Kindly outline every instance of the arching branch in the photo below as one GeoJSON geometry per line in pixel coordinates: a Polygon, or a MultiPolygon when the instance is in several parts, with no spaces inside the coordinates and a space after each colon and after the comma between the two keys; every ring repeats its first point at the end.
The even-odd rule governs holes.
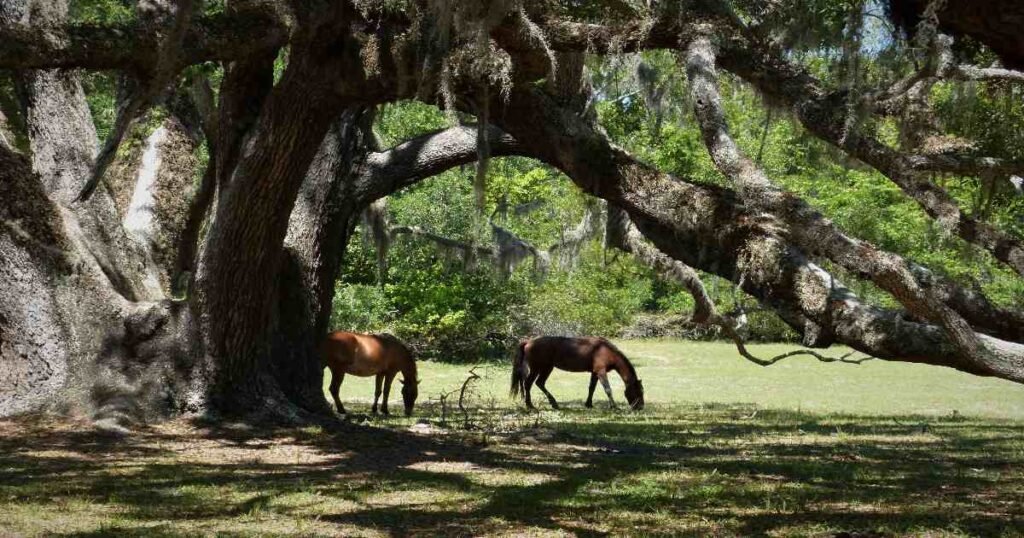
{"type": "Polygon", "coordinates": [[[742,199],[754,210],[774,215],[787,224],[790,236],[803,250],[821,253],[855,273],[866,275],[879,286],[892,294],[903,306],[920,319],[941,325],[963,355],[980,364],[990,362],[990,351],[959,313],[943,302],[929,289],[921,286],[913,274],[909,263],[898,256],[847,236],[826,218],[797,197],[787,194],[773,184],[758,167],[742,154],[728,132],[717,86],[714,49],[707,37],[697,37],[687,49],[686,66],[696,116],[700,124],[706,146],[716,167],[736,185],[742,199]]]}
{"type": "Polygon", "coordinates": [[[720,52],[718,59],[723,67],[745,79],[775,101],[790,106],[801,123],[813,134],[877,169],[920,205],[931,217],[966,241],[982,247],[1019,274],[1024,276],[1024,241],[989,224],[965,214],[950,194],[918,172],[915,157],[890,148],[875,138],[858,131],[847,129],[845,119],[846,101],[852,97],[839,93],[829,95],[812,75],[738,29],[731,29],[716,24],[716,33],[720,38],[720,52]]]}
{"type": "Polygon", "coordinates": [[[686,183],[642,163],[607,141],[606,137],[573,112],[563,109],[537,88],[520,88],[513,92],[502,114],[495,116],[495,122],[521,142],[532,155],[562,170],[580,187],[625,209],[640,231],[660,249],[688,265],[731,279],[742,273],[746,275],[741,288],[772,308],[800,332],[820,331],[819,342],[838,341],[875,357],[948,366],[978,374],[1024,381],[1024,346],[977,335],[994,354],[981,364],[958,349],[939,326],[905,320],[901,313],[866,306],[834,277],[809,261],[802,250],[793,246],[784,235],[785,225],[769,215],[751,214],[729,191],[686,183]],[[802,326],[804,320],[813,321],[814,328],[802,326]]]}
{"type": "Polygon", "coordinates": [[[689,292],[695,303],[694,311],[691,321],[700,324],[717,326],[735,345],[740,355],[750,361],[761,366],[769,366],[787,358],[795,356],[811,356],[822,362],[839,362],[859,364],[873,358],[849,359],[853,352],[837,357],[828,356],[809,349],[802,349],[786,352],[767,359],[760,358],[749,351],[739,329],[740,321],[730,315],[719,313],[697,272],[687,265],[666,255],[647,242],[629,219],[628,215],[620,209],[609,205],[608,236],[615,238],[613,246],[630,253],[662,275],[680,284],[689,292]]]}
{"type": "MultiPolygon", "coordinates": [[[[950,194],[919,173],[921,160],[890,148],[875,138],[848,128],[847,115],[853,96],[840,92],[829,95],[815,77],[774,50],[769,40],[753,35],[729,9],[724,2],[710,1],[687,5],[686,9],[665,8],[643,26],[632,24],[617,26],[551,20],[544,26],[551,48],[561,51],[584,50],[604,50],[630,51],[654,48],[684,50],[693,38],[695,24],[710,24],[721,50],[719,60],[722,66],[752,84],[766,96],[793,109],[800,122],[814,135],[873,167],[889,178],[945,228],[953,231],[966,241],[980,246],[1019,274],[1024,275],[1024,240],[964,213],[950,194]]],[[[508,50],[531,58],[529,65],[539,63],[540,51],[533,50],[525,43],[499,33],[498,37],[508,50]]],[[[893,92],[897,93],[909,90],[930,74],[921,73],[904,79],[893,92]]],[[[951,76],[977,70],[949,70],[951,76]]]]}
{"type": "MultiPolygon", "coordinates": [[[[371,153],[367,157],[357,180],[357,196],[364,205],[451,168],[476,161],[478,157],[477,146],[478,127],[472,125],[461,125],[423,135],[384,151],[371,153]]],[[[486,129],[491,156],[517,155],[521,150],[514,138],[493,126],[486,129]]]]}

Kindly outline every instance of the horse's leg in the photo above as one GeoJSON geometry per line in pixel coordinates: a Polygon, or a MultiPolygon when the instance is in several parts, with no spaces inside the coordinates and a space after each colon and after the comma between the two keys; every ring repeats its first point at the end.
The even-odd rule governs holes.
{"type": "Polygon", "coordinates": [[[552,408],[558,410],[559,408],[558,403],[550,392],[546,389],[545,385],[548,378],[553,371],[553,367],[552,367],[545,370],[539,374],[536,383],[541,390],[547,397],[552,408]]]}
{"type": "Polygon", "coordinates": [[[378,407],[378,401],[381,395],[382,389],[382,383],[384,378],[384,374],[377,374],[375,380],[375,391],[373,403],[372,408],[372,413],[377,415],[378,407]]]}
{"type": "Polygon", "coordinates": [[[529,409],[535,409],[531,397],[531,390],[534,383],[538,376],[538,372],[536,369],[532,369],[529,373],[525,382],[524,397],[526,404],[529,409]]]}
{"type": "Polygon", "coordinates": [[[340,387],[344,377],[344,373],[331,368],[331,382],[329,388],[338,412],[341,414],[345,414],[346,412],[340,400],[339,395],[340,387]]]}
{"type": "Polygon", "coordinates": [[[609,400],[611,409],[617,407],[613,398],[612,391],[610,384],[607,378],[607,372],[603,372],[597,375],[609,400]]]}
{"type": "Polygon", "coordinates": [[[593,395],[598,381],[598,377],[596,373],[592,373],[589,384],[588,392],[588,396],[584,406],[588,408],[593,408],[593,395]]]}
{"type": "Polygon", "coordinates": [[[386,416],[390,414],[388,410],[388,403],[391,386],[397,372],[387,373],[384,378],[383,397],[383,401],[381,407],[382,413],[386,416]]]}

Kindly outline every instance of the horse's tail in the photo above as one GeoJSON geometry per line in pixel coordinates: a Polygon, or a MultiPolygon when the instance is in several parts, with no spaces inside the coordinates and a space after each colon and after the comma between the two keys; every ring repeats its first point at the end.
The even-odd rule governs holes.
{"type": "Polygon", "coordinates": [[[510,397],[517,399],[521,397],[525,394],[525,382],[529,373],[529,369],[525,359],[525,346],[529,340],[523,340],[517,345],[512,367],[510,397]]]}

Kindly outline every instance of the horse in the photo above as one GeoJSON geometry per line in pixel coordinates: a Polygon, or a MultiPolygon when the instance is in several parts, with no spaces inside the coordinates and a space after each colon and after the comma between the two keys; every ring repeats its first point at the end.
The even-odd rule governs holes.
{"type": "Polygon", "coordinates": [[[554,368],[572,372],[590,372],[591,376],[586,404],[587,408],[593,408],[593,396],[596,384],[600,380],[611,406],[616,407],[606,372],[613,370],[617,372],[625,384],[625,397],[632,408],[638,410],[644,407],[643,387],[634,367],[621,351],[605,339],[595,337],[573,338],[548,336],[522,340],[519,344],[513,362],[510,393],[513,398],[523,397],[528,408],[533,409],[530,392],[534,381],[546,396],[554,410],[559,408],[557,401],[545,387],[546,381],[554,368]]]}
{"type": "Polygon", "coordinates": [[[361,377],[376,376],[375,392],[372,413],[376,415],[378,408],[378,399],[381,395],[383,386],[383,401],[381,410],[384,415],[389,415],[388,400],[392,382],[400,371],[403,377],[400,381],[403,385],[401,390],[406,416],[411,415],[418,392],[417,366],[411,352],[400,340],[389,334],[367,334],[339,331],[328,334],[322,345],[321,354],[324,362],[331,372],[330,391],[339,413],[344,415],[346,412],[339,398],[339,391],[345,375],[350,374],[361,377]]]}

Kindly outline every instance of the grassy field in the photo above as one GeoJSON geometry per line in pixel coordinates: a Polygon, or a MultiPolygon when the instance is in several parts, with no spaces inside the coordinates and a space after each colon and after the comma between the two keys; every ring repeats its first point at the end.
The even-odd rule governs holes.
{"type": "MultiPolygon", "coordinates": [[[[635,365],[644,384],[646,402],[657,405],[747,404],[763,408],[825,414],[949,416],[955,414],[976,417],[1024,420],[1024,387],[1009,382],[966,375],[954,370],[923,365],[872,360],[859,365],[823,363],[811,357],[798,356],[784,360],[770,367],[762,367],[740,358],[732,345],[721,343],[656,341],[620,341],[616,343],[635,365]]],[[[426,363],[421,365],[420,400],[437,400],[439,395],[459,388],[472,365],[426,363]]],[[[476,370],[483,378],[473,385],[477,390],[477,402],[494,400],[497,404],[508,405],[510,364],[484,364],[476,370]]],[[[588,375],[554,371],[546,386],[559,401],[579,406],[586,399],[588,375]]],[[[343,402],[353,402],[351,412],[367,412],[373,396],[373,379],[347,376],[341,394],[343,402]]],[[[753,352],[765,358],[794,349],[791,345],[751,345],[753,352]]],[[[616,375],[610,377],[618,403],[624,404],[623,385],[616,375]]],[[[398,382],[392,390],[393,410],[401,411],[398,382]]],[[[548,404],[542,393],[534,388],[534,403],[545,410],[548,404]]],[[[607,404],[606,399],[599,385],[593,401],[607,404]]],[[[841,350],[829,350],[830,355],[841,356],[841,350]]],[[[325,377],[325,392],[330,379],[325,377]]]]}
{"type": "MultiPolygon", "coordinates": [[[[180,420],[151,426],[128,438],[106,437],[79,421],[36,416],[0,421],[0,535],[328,535],[361,536],[450,535],[599,536],[642,535],[661,536],[1024,536],[1024,387],[936,368],[871,361],[859,366],[821,363],[798,357],[766,369],[744,362],[726,345],[670,342],[620,342],[644,378],[648,408],[640,413],[608,409],[602,393],[594,410],[583,409],[587,376],[555,373],[548,386],[565,407],[557,413],[536,393],[540,412],[530,413],[507,399],[508,366],[480,366],[464,417],[449,404],[443,421],[438,395],[458,388],[470,367],[423,363],[420,405],[414,418],[360,418],[338,427],[274,428],[180,420]]],[[[341,393],[350,413],[366,413],[372,394],[371,380],[347,378],[341,393]]],[[[784,347],[754,346],[756,352],[765,356],[784,347]]],[[[622,404],[621,383],[615,380],[616,397],[622,404]]],[[[396,389],[392,410],[401,410],[396,389]]]]}

